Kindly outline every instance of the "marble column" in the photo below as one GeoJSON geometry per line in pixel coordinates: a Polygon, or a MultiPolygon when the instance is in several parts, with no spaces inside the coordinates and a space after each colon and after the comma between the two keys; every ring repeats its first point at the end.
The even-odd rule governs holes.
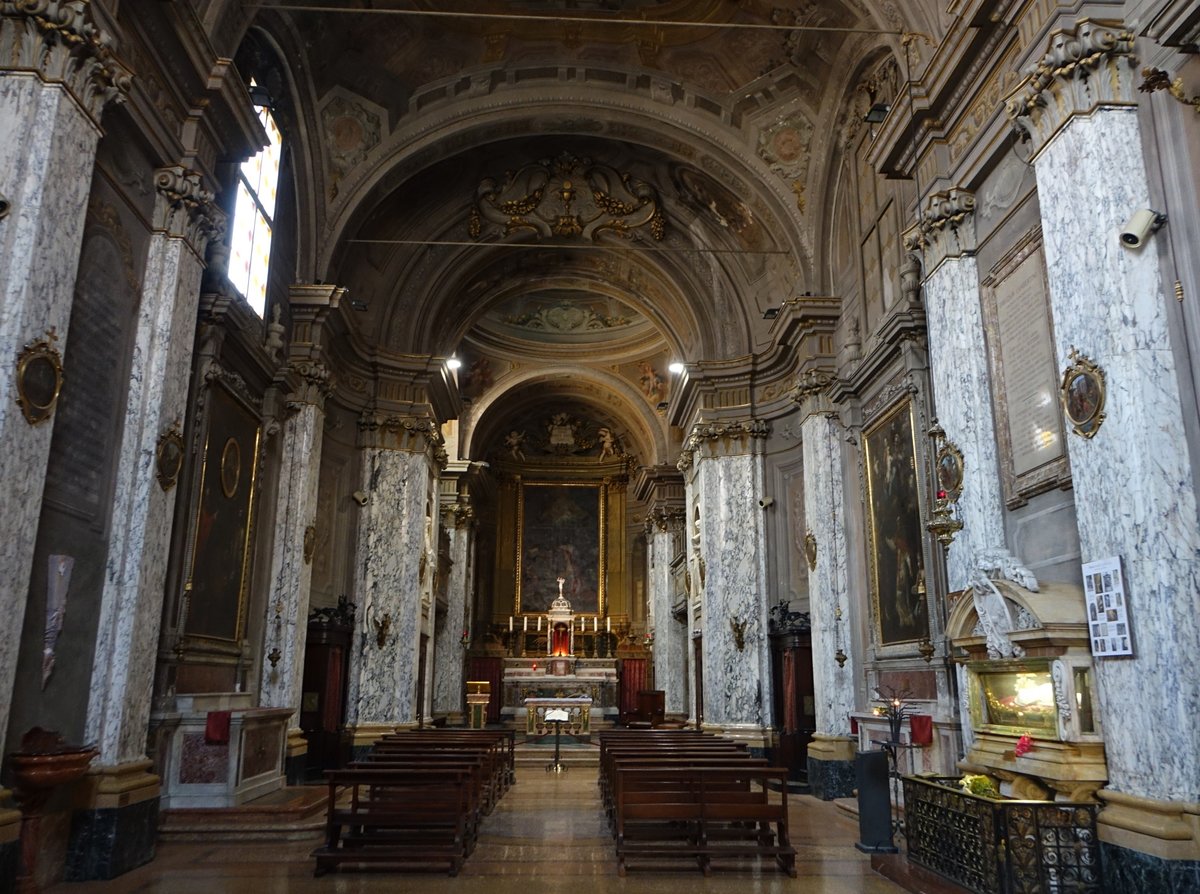
{"type": "Polygon", "coordinates": [[[763,747],[770,722],[771,682],[768,630],[764,522],[758,503],[765,493],[762,449],[769,430],[766,421],[755,419],[695,425],[683,448],[693,467],[687,474],[690,502],[700,513],[698,569],[702,603],[704,725],[750,741],[752,747],[763,747]]]}
{"type": "Polygon", "coordinates": [[[855,708],[855,682],[860,666],[849,633],[851,620],[847,565],[842,446],[846,437],[823,392],[830,380],[826,372],[807,376],[798,393],[801,405],[804,490],[805,535],[810,557],[815,553],[815,563],[809,558],[809,606],[812,634],[814,689],[816,696],[816,731],[808,753],[808,777],[814,795],[826,800],[851,795],[854,785],[854,740],[850,735],[850,714],[855,708]]]}
{"type": "Polygon", "coordinates": [[[289,722],[287,768],[289,782],[298,782],[303,776],[307,744],[298,726],[311,585],[312,551],[319,525],[332,523],[316,516],[324,423],[324,402],[331,389],[330,375],[323,355],[323,326],[329,314],[337,307],[347,290],[338,286],[297,284],[290,289],[292,330],[288,360],[274,387],[286,395],[285,416],[282,425],[279,482],[275,497],[271,543],[270,590],[266,605],[259,703],[266,707],[291,707],[295,712],[289,722]]]}
{"type": "Polygon", "coordinates": [[[683,716],[688,713],[687,694],[689,689],[686,665],[686,644],[688,628],[674,619],[674,593],[671,562],[675,557],[675,544],[684,530],[685,513],[682,507],[658,506],[646,518],[649,628],[654,634],[652,653],[656,688],[664,691],[665,714],[683,716]]]}
{"type": "Polygon", "coordinates": [[[449,725],[462,725],[465,721],[465,664],[467,644],[462,643],[465,632],[469,637],[472,626],[470,614],[471,598],[474,586],[474,510],[461,494],[456,502],[443,506],[442,520],[449,538],[450,568],[446,584],[447,604],[444,618],[435,640],[433,688],[433,714],[445,716],[449,725]]]}
{"type": "Polygon", "coordinates": [[[177,486],[174,479],[160,479],[157,457],[160,446],[172,440],[181,445],[204,254],[208,239],[218,233],[224,221],[196,172],[174,166],[157,172],[155,225],[149,244],[135,335],[110,521],[109,552],[99,600],[99,613],[85,737],[100,750],[90,772],[104,793],[77,816],[67,875],[74,880],[111,877],[153,858],[159,783],[146,756],[147,727],[177,486]],[[74,843],[85,838],[90,846],[77,848],[74,843]]]}
{"type": "Polygon", "coordinates": [[[992,391],[975,250],[974,196],[966,190],[953,189],[930,196],[922,222],[908,234],[907,249],[922,251],[925,271],[924,293],[931,371],[937,418],[948,439],[958,446],[964,457],[962,490],[957,506],[963,527],[949,547],[946,560],[949,591],[965,590],[978,558],[1005,550],[1005,538],[996,433],[991,402],[985,398],[992,391]]]}
{"type": "Polygon", "coordinates": [[[14,679],[54,417],[31,426],[16,403],[15,358],[26,345],[45,339],[60,353],[64,351],[102,111],[128,88],[128,73],[114,60],[110,38],[93,23],[90,7],[82,2],[50,2],[45,4],[0,3],[0,148],[0,197],[7,211],[0,220],[0,350],[6,359],[0,368],[0,443],[5,444],[0,464],[0,505],[5,507],[0,535],[0,613],[0,737],[7,728],[11,703],[9,689],[14,679]]]}
{"type": "Polygon", "coordinates": [[[1099,794],[1109,804],[1101,814],[1101,839],[1107,843],[1106,864],[1125,880],[1125,890],[1150,890],[1141,874],[1148,862],[1200,861],[1200,776],[1195,757],[1200,750],[1200,676],[1193,671],[1200,644],[1195,595],[1200,592],[1200,529],[1176,366],[1168,326],[1166,281],[1153,235],[1140,250],[1122,247],[1117,235],[1134,210],[1152,207],[1136,106],[1139,67],[1132,34],[1111,23],[1082,20],[1072,29],[1055,32],[1029,83],[1008,102],[1009,115],[1031,137],[1042,221],[1056,352],[1064,369],[1077,351],[1103,370],[1107,391],[1102,424],[1092,437],[1067,434],[1083,561],[1119,556],[1123,559],[1135,652],[1133,659],[1095,660],[1095,671],[1109,773],[1109,785],[1099,794]]]}
{"type": "Polygon", "coordinates": [[[428,557],[427,512],[434,505],[441,437],[437,424],[429,419],[378,415],[367,412],[359,421],[362,450],[361,489],[366,501],[359,510],[356,552],[355,596],[358,632],[353,644],[349,677],[347,725],[351,728],[355,753],[366,749],[384,732],[416,722],[419,646],[425,612],[422,597],[426,577],[433,574],[437,562],[428,557]]]}

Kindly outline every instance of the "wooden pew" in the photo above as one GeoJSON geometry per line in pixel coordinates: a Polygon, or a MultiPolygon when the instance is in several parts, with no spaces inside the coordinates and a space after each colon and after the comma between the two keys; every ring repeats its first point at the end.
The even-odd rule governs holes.
{"type": "Polygon", "coordinates": [[[624,876],[630,858],[662,860],[685,858],[695,861],[706,876],[711,873],[713,859],[750,856],[771,857],[791,876],[796,877],[795,852],[788,835],[786,769],[761,766],[745,761],[737,765],[688,767],[616,767],[614,780],[615,828],[619,875],[624,876]],[[774,800],[767,784],[780,782],[779,800],[774,800]]]}

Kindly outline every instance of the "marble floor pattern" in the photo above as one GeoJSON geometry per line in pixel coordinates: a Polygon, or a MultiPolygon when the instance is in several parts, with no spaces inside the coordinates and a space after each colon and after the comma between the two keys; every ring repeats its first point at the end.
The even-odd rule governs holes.
{"type": "Polygon", "coordinates": [[[808,894],[890,894],[904,890],[871,871],[869,858],[854,849],[858,826],[832,804],[806,796],[789,797],[791,836],[798,853],[798,878],[792,879],[769,863],[717,866],[709,879],[681,860],[678,869],[630,868],[626,879],[618,878],[613,842],[601,812],[594,767],[579,766],[561,775],[548,774],[538,767],[517,767],[517,781],[482,826],[479,843],[457,878],[431,873],[361,872],[334,873],[315,880],[309,854],[317,842],[161,842],[154,862],[110,882],[64,884],[48,889],[55,894],[158,892],[173,894],[332,892],[339,894],[366,892],[526,894],[535,886],[539,894],[562,892],[661,892],[686,890],[716,894],[769,894],[787,891],[808,894]]]}

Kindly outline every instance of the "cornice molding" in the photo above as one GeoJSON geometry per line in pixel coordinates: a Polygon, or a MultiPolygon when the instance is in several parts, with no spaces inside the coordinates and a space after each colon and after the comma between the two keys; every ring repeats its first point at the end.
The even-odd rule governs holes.
{"type": "Polygon", "coordinates": [[[438,422],[426,417],[389,415],[383,416],[371,411],[365,411],[358,420],[359,447],[401,451],[427,455],[439,470],[445,468],[448,457],[438,422]]]}
{"type": "Polygon", "coordinates": [[[1084,18],[1073,28],[1057,29],[1051,33],[1049,50],[1035,66],[1026,81],[1006,100],[1005,108],[1016,129],[1032,141],[1034,157],[1044,148],[1072,117],[1089,114],[1099,107],[1136,106],[1138,57],[1134,51],[1135,35],[1117,20],[1094,20],[1084,18]]]}

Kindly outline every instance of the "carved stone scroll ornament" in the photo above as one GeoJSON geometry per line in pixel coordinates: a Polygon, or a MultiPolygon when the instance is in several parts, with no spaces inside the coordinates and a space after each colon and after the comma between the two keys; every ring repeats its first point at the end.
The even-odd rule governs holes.
{"type": "Polygon", "coordinates": [[[1011,641],[1008,634],[1014,629],[1014,621],[1007,601],[989,578],[986,569],[977,566],[970,580],[973,601],[982,631],[986,639],[988,655],[993,659],[1020,657],[1024,656],[1024,649],[1011,641]]]}
{"type": "Polygon", "coordinates": [[[112,38],[93,23],[90,0],[0,0],[0,55],[8,69],[37,71],[45,81],[63,84],[97,123],[104,108],[111,101],[122,102],[130,87],[132,74],[114,55],[112,38]]]}
{"type": "Polygon", "coordinates": [[[555,237],[597,240],[607,232],[626,237],[634,230],[646,227],[657,242],[665,238],[665,220],[657,192],[650,184],[588,159],[564,153],[554,159],[535,162],[507,174],[503,184],[490,177],[480,182],[469,220],[469,233],[474,238],[502,238],[525,231],[540,239],[555,237]]]}

